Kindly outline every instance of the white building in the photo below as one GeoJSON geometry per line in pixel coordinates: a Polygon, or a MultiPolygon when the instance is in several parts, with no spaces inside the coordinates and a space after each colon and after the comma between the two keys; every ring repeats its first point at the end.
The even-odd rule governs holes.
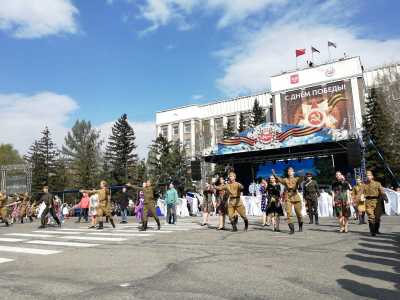
{"type": "Polygon", "coordinates": [[[187,149],[188,156],[193,159],[209,153],[212,148],[222,139],[224,129],[229,119],[238,129],[240,113],[244,113],[247,118],[253,106],[256,99],[266,111],[266,122],[274,122],[281,123],[287,121],[283,107],[283,97],[297,91],[305,91],[312,88],[324,88],[341,81],[346,87],[346,91],[352,99],[352,106],[349,111],[351,116],[348,121],[351,128],[358,129],[362,127],[362,116],[364,112],[365,101],[368,88],[375,84],[378,77],[395,71],[400,73],[400,64],[394,64],[365,71],[359,56],[350,58],[342,58],[336,61],[311,67],[279,74],[270,78],[271,84],[271,91],[253,95],[213,102],[206,104],[192,105],[156,112],[156,130],[157,136],[161,134],[171,141],[180,140],[187,149]]]}
{"type": "Polygon", "coordinates": [[[266,111],[266,121],[272,121],[272,108],[271,95],[268,91],[259,94],[198,105],[190,105],[173,109],[161,111],[156,113],[157,136],[162,135],[171,141],[181,141],[186,148],[188,155],[193,158],[201,156],[206,151],[215,146],[223,137],[223,131],[229,119],[236,129],[239,125],[240,114],[242,113],[247,121],[256,99],[259,103],[266,111]]]}

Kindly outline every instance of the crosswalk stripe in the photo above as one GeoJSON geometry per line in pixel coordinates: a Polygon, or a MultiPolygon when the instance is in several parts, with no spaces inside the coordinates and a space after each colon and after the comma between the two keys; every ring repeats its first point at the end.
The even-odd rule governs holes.
{"type": "Polygon", "coordinates": [[[8,233],[3,235],[12,236],[29,237],[44,238],[48,238],[52,237],[51,235],[41,234],[33,234],[17,233],[8,233]]]}
{"type": "Polygon", "coordinates": [[[56,241],[38,240],[35,240],[26,242],[27,244],[31,244],[50,245],[58,246],[75,247],[93,247],[101,245],[99,244],[82,243],[78,242],[64,242],[56,241]]]}
{"type": "Polygon", "coordinates": [[[127,229],[123,230],[122,229],[120,230],[116,229],[118,230],[114,230],[111,232],[126,233],[133,233],[133,232],[137,234],[147,234],[148,232],[155,233],[171,233],[174,231],[160,230],[154,230],[148,229],[148,231],[131,230],[127,229]]]}
{"type": "Polygon", "coordinates": [[[62,236],[57,238],[66,239],[70,239],[83,240],[100,241],[119,242],[125,241],[128,239],[122,238],[103,237],[97,237],[79,236],[62,236]]]}
{"type": "Polygon", "coordinates": [[[23,253],[28,254],[45,255],[49,255],[54,254],[61,253],[61,251],[51,250],[44,249],[30,248],[16,247],[4,246],[0,246],[0,252],[4,252],[23,253]]]}
{"type": "Polygon", "coordinates": [[[14,261],[14,259],[2,258],[0,258],[0,264],[3,263],[14,261]]]}
{"type": "Polygon", "coordinates": [[[132,237],[136,237],[140,236],[142,237],[151,236],[154,234],[147,234],[149,233],[144,234],[138,233],[123,233],[105,232],[95,232],[93,233],[87,233],[90,235],[108,236],[110,235],[113,236],[121,236],[132,237]]]}
{"type": "Polygon", "coordinates": [[[36,231],[32,231],[35,233],[39,233],[56,234],[60,234],[71,235],[75,235],[79,233],[75,232],[61,231],[55,230],[57,231],[48,231],[42,230],[38,230],[36,231]]]}
{"type": "Polygon", "coordinates": [[[25,239],[9,238],[0,238],[0,242],[22,242],[27,240],[25,239]]]}
{"type": "Polygon", "coordinates": [[[93,231],[96,229],[91,229],[85,228],[87,229],[79,228],[62,228],[58,230],[63,231],[68,231],[66,232],[70,231],[68,232],[79,231],[85,232],[89,231],[93,231]]]}

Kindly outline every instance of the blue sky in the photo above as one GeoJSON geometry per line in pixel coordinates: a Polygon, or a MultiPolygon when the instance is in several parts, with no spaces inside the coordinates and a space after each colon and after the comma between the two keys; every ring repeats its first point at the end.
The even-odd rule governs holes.
{"type": "Polygon", "coordinates": [[[397,13],[400,9],[400,1],[353,1],[225,0],[1,0],[0,5],[0,129],[0,143],[11,142],[23,153],[45,125],[49,125],[58,144],[62,143],[65,134],[77,118],[91,120],[107,137],[110,125],[125,111],[137,132],[140,155],[145,156],[146,147],[154,136],[154,117],[156,111],[190,103],[206,102],[221,98],[248,94],[268,89],[268,77],[282,70],[294,67],[294,49],[313,45],[321,50],[321,55],[314,60],[322,63],[327,57],[325,44],[328,39],[339,44],[332,54],[337,57],[343,54],[360,55],[367,68],[396,61],[400,52],[400,28],[397,13]]]}

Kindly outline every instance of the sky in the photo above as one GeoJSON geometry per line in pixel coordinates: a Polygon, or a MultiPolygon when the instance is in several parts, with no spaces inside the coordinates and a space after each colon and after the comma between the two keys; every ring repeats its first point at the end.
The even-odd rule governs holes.
{"type": "MultiPolygon", "coordinates": [[[[295,67],[295,49],[315,47],[322,53],[314,56],[315,64],[328,60],[327,41],[335,42],[338,49],[332,49],[332,57],[340,57],[345,53],[350,56],[360,56],[366,68],[399,61],[400,45],[400,22],[397,15],[400,10],[400,1],[392,0],[133,0],[0,0],[0,143],[11,143],[23,155],[47,125],[60,148],[65,135],[77,119],[90,120],[102,133],[102,138],[107,139],[112,123],[125,112],[136,132],[139,155],[145,158],[148,146],[155,137],[155,112],[161,110],[194,103],[202,103],[269,90],[269,76],[295,67]]],[[[308,57],[298,61],[303,65],[308,57]]]]}

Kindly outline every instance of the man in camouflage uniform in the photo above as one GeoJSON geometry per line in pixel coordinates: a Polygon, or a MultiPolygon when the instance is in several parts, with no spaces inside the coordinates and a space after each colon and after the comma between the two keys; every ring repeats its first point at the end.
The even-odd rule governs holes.
{"type": "Polygon", "coordinates": [[[113,228],[115,228],[115,225],[112,214],[111,199],[109,189],[107,185],[107,182],[103,180],[103,181],[100,182],[100,189],[98,190],[83,190],[79,191],[82,193],[86,192],[90,195],[97,194],[98,196],[98,205],[96,209],[96,219],[98,223],[98,227],[97,228],[98,230],[102,230],[104,228],[104,224],[103,217],[108,217],[113,228]]]}
{"type": "Polygon", "coordinates": [[[367,181],[363,187],[363,193],[365,197],[366,203],[366,212],[368,217],[370,232],[373,237],[378,233],[379,235],[380,220],[381,216],[384,212],[384,201],[388,203],[388,199],[382,186],[379,182],[374,180],[374,177],[372,171],[367,171],[367,181]]]}
{"type": "Polygon", "coordinates": [[[143,191],[144,197],[143,219],[142,226],[139,231],[147,231],[148,215],[149,210],[157,223],[157,229],[160,230],[161,226],[160,221],[157,215],[155,204],[156,203],[155,196],[155,191],[153,186],[152,185],[150,180],[147,180],[144,184],[143,182],[143,187],[135,186],[129,183],[126,185],[129,187],[136,190],[143,191]]]}
{"type": "Polygon", "coordinates": [[[303,232],[302,208],[302,204],[300,195],[298,191],[300,186],[304,179],[304,177],[295,177],[294,175],[295,173],[293,168],[289,166],[288,171],[288,176],[284,178],[280,177],[276,175],[275,170],[272,170],[272,175],[276,178],[278,182],[284,185],[284,192],[286,197],[285,208],[287,216],[288,224],[290,230],[290,234],[294,234],[295,230],[294,231],[294,226],[291,219],[292,214],[292,210],[293,206],[297,217],[299,226],[299,232],[303,232]]]}
{"type": "Polygon", "coordinates": [[[318,199],[320,195],[318,183],[314,180],[313,181],[312,174],[307,172],[303,187],[303,196],[306,202],[308,213],[310,219],[310,223],[308,224],[313,224],[313,218],[315,215],[315,224],[319,226],[318,211],[318,199]]]}
{"type": "Polygon", "coordinates": [[[237,231],[237,222],[235,218],[236,213],[240,215],[244,222],[245,226],[244,230],[247,231],[248,229],[248,220],[246,216],[246,212],[245,207],[241,198],[241,193],[243,189],[243,185],[236,181],[236,174],[233,172],[229,172],[229,183],[222,185],[216,187],[217,190],[223,190],[227,193],[228,199],[228,214],[230,221],[232,225],[233,231],[237,231]]]}
{"type": "Polygon", "coordinates": [[[9,226],[8,215],[8,210],[6,205],[7,203],[7,195],[3,194],[5,193],[0,192],[0,211],[1,217],[7,228],[9,226]]]}

